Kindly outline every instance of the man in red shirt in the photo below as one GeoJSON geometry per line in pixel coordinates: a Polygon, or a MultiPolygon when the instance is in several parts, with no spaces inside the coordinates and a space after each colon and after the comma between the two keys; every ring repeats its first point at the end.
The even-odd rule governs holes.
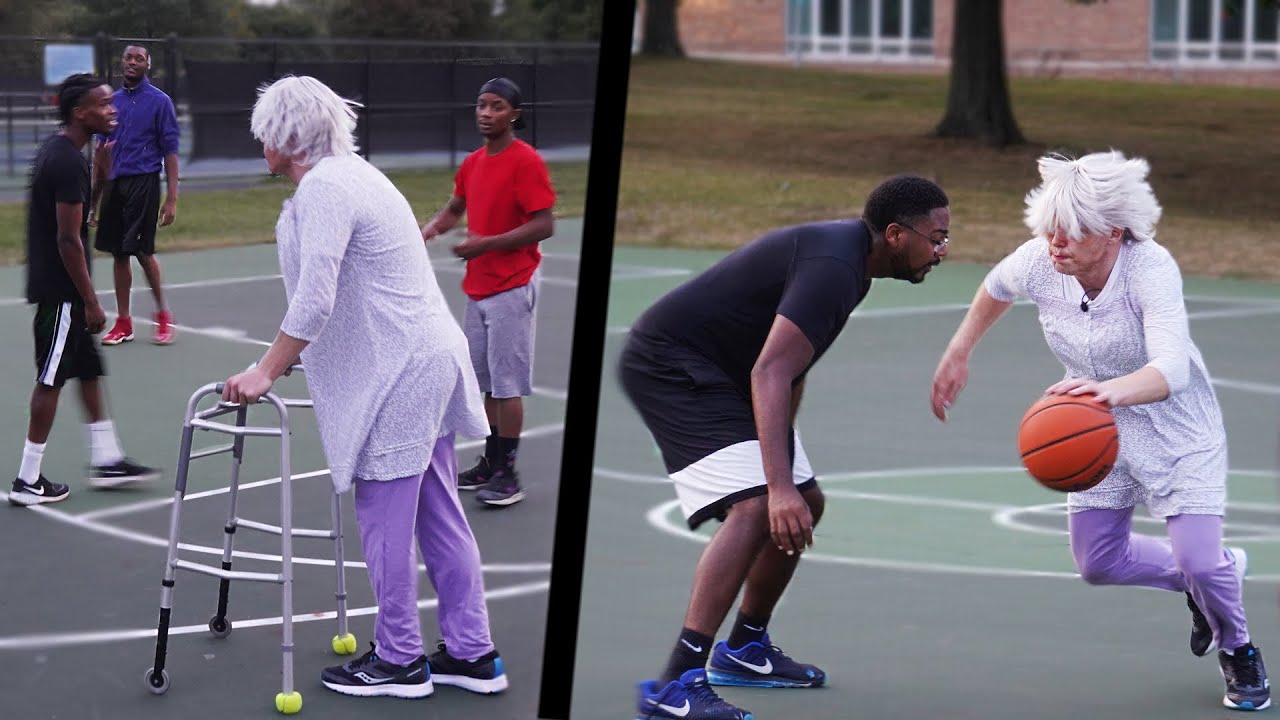
{"type": "Polygon", "coordinates": [[[468,298],[463,324],[490,425],[485,454],[475,466],[459,475],[459,490],[479,489],[478,501],[495,506],[511,505],[525,498],[514,463],[523,422],[523,397],[531,394],[536,301],[541,254],[537,243],[553,235],[555,194],[545,163],[533,147],[515,137],[514,130],[522,128],[520,88],[508,78],[495,78],[481,86],[476,105],[476,120],[485,145],[468,155],[456,174],[454,194],[446,205],[421,231],[426,242],[451,229],[466,212],[468,237],[452,249],[467,265],[462,287],[468,298]]]}

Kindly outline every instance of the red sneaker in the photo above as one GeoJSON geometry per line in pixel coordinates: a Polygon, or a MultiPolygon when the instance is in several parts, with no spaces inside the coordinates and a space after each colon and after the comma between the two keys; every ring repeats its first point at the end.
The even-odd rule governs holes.
{"type": "Polygon", "coordinates": [[[118,317],[112,328],[101,340],[101,344],[105,346],[115,345],[134,340],[132,322],[130,317],[118,317]]]}
{"type": "Polygon", "coordinates": [[[160,345],[166,345],[171,344],[174,340],[174,331],[172,325],[172,317],[170,312],[166,311],[162,311],[157,313],[155,317],[155,327],[153,343],[160,345]]]}

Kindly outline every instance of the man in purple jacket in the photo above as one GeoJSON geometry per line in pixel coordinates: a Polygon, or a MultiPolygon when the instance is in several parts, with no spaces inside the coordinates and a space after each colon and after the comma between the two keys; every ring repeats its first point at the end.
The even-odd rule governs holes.
{"type": "Polygon", "coordinates": [[[179,130],[175,108],[170,98],[146,77],[151,65],[150,51],[140,45],[126,46],[120,62],[124,85],[112,95],[119,125],[108,136],[98,136],[89,224],[99,226],[94,248],[113,254],[117,320],[101,342],[104,347],[134,340],[130,303],[132,279],[130,257],[137,257],[153,293],[156,307],[154,343],[167,345],[173,341],[172,317],[163,296],[159,264],[154,255],[156,227],[170,225],[176,217],[179,170],[179,130]],[[160,171],[163,164],[168,190],[162,206],[160,200],[160,171]],[[109,184],[100,217],[94,212],[109,184]]]}

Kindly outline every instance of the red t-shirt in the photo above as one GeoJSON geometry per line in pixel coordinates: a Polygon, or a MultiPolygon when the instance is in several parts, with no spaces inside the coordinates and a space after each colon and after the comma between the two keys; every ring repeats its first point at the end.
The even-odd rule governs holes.
{"type": "MultiPolygon", "coordinates": [[[[554,207],[556,197],[545,163],[534,148],[516,138],[509,147],[496,155],[489,155],[484,147],[473,152],[464,160],[455,177],[455,196],[466,202],[468,233],[490,236],[508,232],[529,222],[535,212],[554,207]]],[[[477,300],[527,284],[540,263],[541,254],[537,243],[520,248],[488,251],[468,261],[461,289],[471,298],[477,300]]]]}

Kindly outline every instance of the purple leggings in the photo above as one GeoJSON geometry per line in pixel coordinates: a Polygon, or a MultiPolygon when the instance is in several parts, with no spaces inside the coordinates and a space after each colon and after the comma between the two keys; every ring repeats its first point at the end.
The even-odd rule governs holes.
{"type": "Polygon", "coordinates": [[[1234,556],[1224,549],[1222,542],[1222,517],[1214,515],[1177,515],[1167,519],[1168,540],[1131,533],[1133,508],[1119,510],[1093,509],[1069,514],[1070,542],[1076,565],[1085,581],[1095,585],[1139,585],[1180,592],[1189,592],[1208,620],[1220,647],[1234,649],[1249,642],[1241,586],[1236,573],[1234,556]]]}
{"type": "Polygon", "coordinates": [[[456,460],[452,433],[438,440],[425,474],[387,481],[355,480],[355,506],[368,573],[379,608],[374,634],[378,655],[389,662],[405,666],[425,652],[419,622],[415,536],[426,566],[427,575],[438,596],[437,612],[441,633],[451,656],[470,661],[495,649],[490,637],[480,553],[456,492],[456,460]]]}

